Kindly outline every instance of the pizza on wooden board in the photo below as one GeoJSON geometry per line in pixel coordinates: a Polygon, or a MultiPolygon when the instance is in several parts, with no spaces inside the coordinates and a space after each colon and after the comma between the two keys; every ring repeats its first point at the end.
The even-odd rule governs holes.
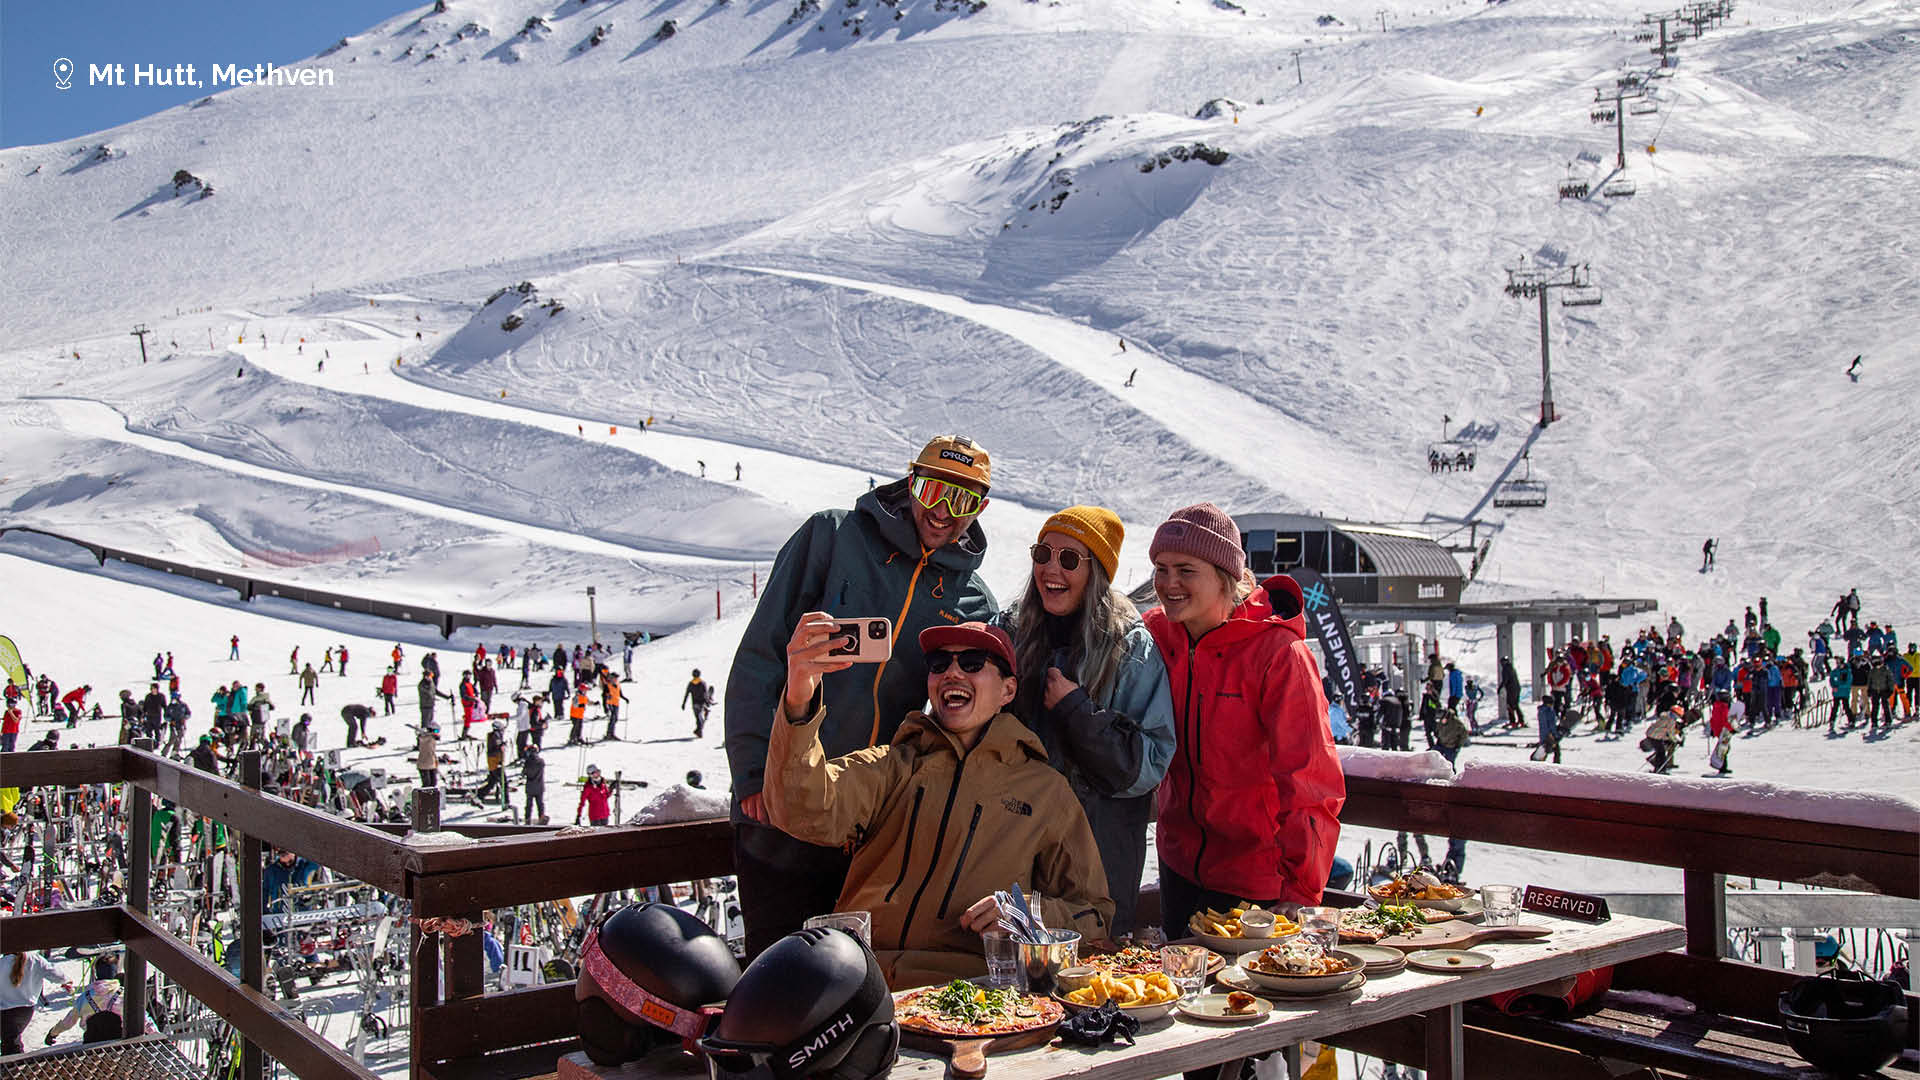
{"type": "Polygon", "coordinates": [[[895,1017],[901,1028],[942,1038],[990,1038],[1033,1030],[1059,1022],[1064,1016],[1064,1007],[1055,1001],[1009,988],[988,989],[957,979],[949,984],[906,991],[895,996],[895,1017]]]}
{"type": "Polygon", "coordinates": [[[1090,953],[1081,959],[1084,964],[1105,970],[1116,976],[1155,974],[1162,971],[1162,960],[1159,950],[1137,945],[1130,945],[1104,953],[1090,953]]]}

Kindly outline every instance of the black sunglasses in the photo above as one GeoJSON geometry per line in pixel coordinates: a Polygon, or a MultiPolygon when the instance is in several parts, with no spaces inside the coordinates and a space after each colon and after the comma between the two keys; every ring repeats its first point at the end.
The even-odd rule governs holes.
{"type": "Polygon", "coordinates": [[[1056,549],[1042,543],[1036,543],[1029,549],[1034,565],[1046,565],[1057,555],[1061,569],[1071,573],[1077,569],[1083,557],[1076,551],[1069,549],[1056,549]]]}
{"type": "Polygon", "coordinates": [[[971,649],[957,652],[945,650],[933,651],[925,653],[925,660],[928,671],[933,674],[942,674],[957,660],[961,670],[968,674],[979,673],[990,660],[995,662],[996,669],[1000,667],[999,659],[985,650],[971,649]]]}

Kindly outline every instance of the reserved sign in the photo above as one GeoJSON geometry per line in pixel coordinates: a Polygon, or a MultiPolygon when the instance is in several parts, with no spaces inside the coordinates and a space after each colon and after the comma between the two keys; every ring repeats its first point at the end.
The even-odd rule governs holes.
{"type": "Polygon", "coordinates": [[[1530,884],[1525,891],[1522,902],[1522,909],[1541,914],[1593,923],[1608,922],[1611,917],[1606,901],[1600,897],[1551,889],[1530,884]]]}

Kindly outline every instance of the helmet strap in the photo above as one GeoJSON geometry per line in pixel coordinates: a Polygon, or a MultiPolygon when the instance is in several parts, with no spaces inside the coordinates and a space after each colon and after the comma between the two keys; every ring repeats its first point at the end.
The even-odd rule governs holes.
{"type": "Polygon", "coordinates": [[[588,933],[582,952],[582,965],[606,995],[629,1012],[656,1026],[680,1035],[684,1040],[694,1040],[705,1034],[712,1019],[718,1013],[707,1010],[688,1010],[647,991],[622,972],[599,947],[597,928],[588,933]]]}

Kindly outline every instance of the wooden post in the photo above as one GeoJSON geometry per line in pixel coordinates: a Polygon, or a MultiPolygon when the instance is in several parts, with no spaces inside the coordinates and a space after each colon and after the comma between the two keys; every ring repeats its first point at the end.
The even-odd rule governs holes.
{"type": "Polygon", "coordinates": [[[1726,928],[1725,875],[1686,868],[1683,872],[1683,900],[1687,938],[1686,952],[1691,955],[1718,959],[1726,956],[1726,928]]]}
{"type": "MultiPolygon", "coordinates": [[[[422,1056],[427,1010],[439,1004],[440,970],[440,950],[429,946],[430,939],[416,924],[410,928],[410,984],[409,1005],[411,1076],[424,1076],[425,1061],[422,1056]]],[[[414,832],[435,832],[440,830],[441,791],[436,788],[415,788],[412,806],[412,827],[414,832]]]]}
{"type": "MultiPolygon", "coordinates": [[[[259,992],[264,989],[262,843],[255,835],[241,834],[238,879],[242,958],[242,984],[259,992]]],[[[244,1040],[241,1052],[241,1080],[265,1080],[265,1062],[260,1049],[252,1040],[244,1040]]],[[[242,751],[240,759],[242,785],[257,794],[261,786],[263,771],[261,750],[242,751]]]]}
{"type": "MultiPolygon", "coordinates": [[[[146,789],[128,783],[126,806],[128,818],[128,873],[125,893],[127,907],[146,915],[149,907],[151,872],[151,795],[146,789]]],[[[129,948],[124,957],[123,1000],[123,1031],[126,1038],[142,1035],[145,1029],[147,964],[145,958],[129,948]]],[[[150,752],[156,749],[153,740],[142,738],[134,741],[135,747],[150,752]]]]}

